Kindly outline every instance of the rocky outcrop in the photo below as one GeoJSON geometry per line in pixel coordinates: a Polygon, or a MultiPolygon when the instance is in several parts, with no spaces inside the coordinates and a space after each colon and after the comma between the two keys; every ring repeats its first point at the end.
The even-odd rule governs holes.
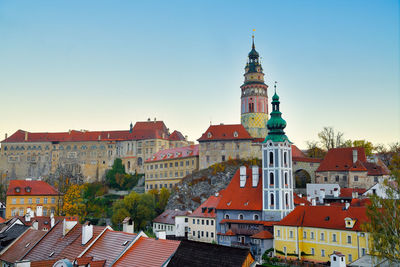
{"type": "Polygon", "coordinates": [[[185,177],[181,182],[177,184],[169,199],[166,209],[194,210],[210,196],[221,190],[226,188],[233,176],[240,166],[245,165],[249,166],[255,163],[261,166],[258,160],[247,161],[231,160],[231,161],[215,164],[206,169],[195,172],[185,177]]]}

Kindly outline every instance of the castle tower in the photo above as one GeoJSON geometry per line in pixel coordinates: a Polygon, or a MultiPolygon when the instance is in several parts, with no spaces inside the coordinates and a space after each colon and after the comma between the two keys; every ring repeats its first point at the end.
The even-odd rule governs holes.
{"type": "Polygon", "coordinates": [[[279,221],[294,209],[293,192],[292,161],[292,156],[291,143],[283,130],[286,126],[286,121],[281,117],[281,113],[279,109],[279,97],[276,93],[276,84],[275,87],[275,93],[273,97],[271,116],[267,123],[267,127],[269,132],[264,141],[262,147],[263,185],[263,219],[269,221],[279,221]]]}
{"type": "Polygon", "coordinates": [[[241,88],[241,123],[253,138],[263,138],[269,133],[265,127],[268,120],[268,101],[267,90],[268,86],[264,82],[264,73],[260,61],[258,52],[255,50],[254,35],[252,37],[252,49],[248,55],[248,61],[245,67],[244,82],[241,88]]]}

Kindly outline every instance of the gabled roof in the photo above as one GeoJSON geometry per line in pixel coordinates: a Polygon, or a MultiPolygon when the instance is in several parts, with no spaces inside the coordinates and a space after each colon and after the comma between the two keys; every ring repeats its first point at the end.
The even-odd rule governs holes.
{"type": "Polygon", "coordinates": [[[340,206],[296,206],[295,209],[279,222],[275,225],[282,226],[293,226],[312,227],[319,228],[343,230],[356,231],[361,231],[361,224],[368,221],[366,211],[366,207],[353,207],[351,206],[347,209],[340,206]],[[356,221],[355,225],[351,228],[345,228],[345,218],[355,219],[356,221]]]}
{"type": "Polygon", "coordinates": [[[107,229],[96,241],[81,257],[93,257],[93,261],[98,261],[105,260],[106,262],[105,266],[110,266],[117,258],[127,247],[137,236],[137,234],[134,234],[107,229]]]}
{"type": "MultiPolygon", "coordinates": [[[[178,248],[168,264],[169,267],[181,266],[202,267],[206,266],[211,267],[239,266],[243,266],[243,265],[249,256],[254,260],[250,253],[249,249],[238,248],[200,242],[191,241],[187,240],[182,240],[178,248]]],[[[249,262],[250,265],[253,262],[249,262]]]]}
{"type": "Polygon", "coordinates": [[[170,160],[182,158],[192,157],[199,156],[199,145],[191,145],[189,146],[181,147],[168,149],[159,151],[152,156],[146,160],[146,163],[150,162],[154,162],[166,160],[170,160]]]}
{"type": "Polygon", "coordinates": [[[364,147],[349,147],[345,148],[336,148],[330,149],[321,163],[316,172],[331,171],[367,171],[369,176],[377,176],[390,174],[387,169],[382,162],[375,163],[373,162],[368,162],[366,156],[364,147]],[[353,150],[357,150],[357,161],[353,164],[353,150]]]}
{"type": "Polygon", "coordinates": [[[11,180],[7,191],[7,196],[30,196],[28,195],[35,196],[47,195],[51,196],[51,195],[55,196],[59,195],[59,192],[53,187],[47,183],[43,181],[39,180],[11,180]]]}
{"type": "Polygon", "coordinates": [[[216,216],[216,208],[222,196],[224,190],[222,190],[217,194],[219,195],[212,195],[197,208],[192,214],[188,215],[190,217],[196,217],[215,218],[216,216]]]}
{"type": "Polygon", "coordinates": [[[82,245],[82,225],[78,223],[64,236],[63,233],[63,221],[59,221],[54,227],[49,230],[37,244],[37,245],[30,250],[23,258],[28,260],[35,261],[49,260],[56,259],[56,260],[66,258],[71,261],[75,259],[104,229],[106,227],[100,226],[93,226],[93,237],[84,245],[82,245]],[[55,253],[51,256],[50,256],[53,251],[55,253]]]}
{"type": "Polygon", "coordinates": [[[24,225],[18,224],[14,224],[5,231],[1,233],[0,234],[0,250],[2,250],[2,249],[10,244],[10,242],[17,238],[26,231],[29,227],[24,225]]]}
{"type": "Polygon", "coordinates": [[[180,241],[160,239],[156,240],[156,239],[141,236],[113,265],[123,267],[127,266],[138,267],[143,266],[152,267],[161,266],[169,259],[179,246],[180,241]]]}
{"type": "Polygon", "coordinates": [[[292,150],[292,157],[298,157],[303,158],[307,156],[296,146],[292,144],[291,146],[292,150]]]}
{"type": "Polygon", "coordinates": [[[262,171],[259,167],[259,181],[256,188],[252,186],[252,168],[246,168],[246,182],[244,187],[240,187],[240,169],[237,170],[229,184],[226,188],[217,206],[217,210],[262,210],[262,171]]]}
{"type": "Polygon", "coordinates": [[[229,140],[250,140],[254,139],[247,131],[242,124],[238,124],[226,125],[222,124],[220,125],[211,125],[202,135],[198,140],[199,142],[206,141],[229,140]]]}
{"type": "Polygon", "coordinates": [[[306,199],[306,197],[301,197],[299,196],[295,193],[293,193],[294,199],[294,204],[296,205],[300,205],[302,204],[307,205],[311,205],[311,202],[306,199]]]}
{"type": "Polygon", "coordinates": [[[39,230],[29,229],[13,244],[0,256],[0,260],[5,261],[11,263],[15,263],[15,261],[20,260],[25,253],[34,246],[37,241],[44,236],[46,232],[39,230]]]}
{"type": "Polygon", "coordinates": [[[186,140],[182,133],[176,130],[169,136],[168,140],[169,139],[171,141],[184,141],[186,140]]]}
{"type": "Polygon", "coordinates": [[[251,238],[260,239],[273,239],[273,235],[268,231],[266,230],[262,230],[264,231],[261,231],[251,236],[251,238]]]}
{"type": "Polygon", "coordinates": [[[158,223],[169,224],[174,225],[175,223],[175,217],[178,216],[185,216],[191,213],[187,212],[189,211],[173,210],[168,210],[168,209],[154,219],[153,218],[153,222],[158,223]]]}

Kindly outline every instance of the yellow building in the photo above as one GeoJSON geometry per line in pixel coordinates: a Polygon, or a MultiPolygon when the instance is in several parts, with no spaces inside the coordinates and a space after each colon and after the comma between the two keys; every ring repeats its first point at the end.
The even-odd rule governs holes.
{"type": "Polygon", "coordinates": [[[35,213],[35,216],[50,216],[51,213],[55,214],[58,209],[60,197],[60,193],[50,185],[43,181],[26,179],[28,180],[11,180],[8,188],[6,200],[6,217],[7,219],[14,216],[24,216],[29,210],[35,213]]]}
{"type": "Polygon", "coordinates": [[[297,259],[318,262],[326,262],[330,260],[329,255],[335,252],[340,252],[346,256],[346,262],[350,263],[369,253],[371,241],[369,234],[362,231],[360,226],[367,220],[366,211],[366,207],[350,207],[346,209],[341,206],[297,206],[291,213],[274,226],[274,252],[276,256],[284,258],[297,259]]]}
{"type": "Polygon", "coordinates": [[[192,146],[181,147],[163,150],[156,153],[151,157],[145,161],[144,167],[145,173],[145,190],[158,189],[166,188],[170,189],[184,177],[199,168],[199,149],[198,145],[190,145],[192,146]]]}

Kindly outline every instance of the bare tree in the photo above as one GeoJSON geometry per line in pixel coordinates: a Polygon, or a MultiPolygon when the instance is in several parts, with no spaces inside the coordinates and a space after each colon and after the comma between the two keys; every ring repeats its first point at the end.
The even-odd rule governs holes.
{"type": "Polygon", "coordinates": [[[345,143],[343,136],[344,134],[340,132],[335,133],[335,131],[333,127],[324,127],[322,131],[318,133],[318,136],[322,145],[324,149],[328,150],[333,148],[340,147],[345,143]]]}

